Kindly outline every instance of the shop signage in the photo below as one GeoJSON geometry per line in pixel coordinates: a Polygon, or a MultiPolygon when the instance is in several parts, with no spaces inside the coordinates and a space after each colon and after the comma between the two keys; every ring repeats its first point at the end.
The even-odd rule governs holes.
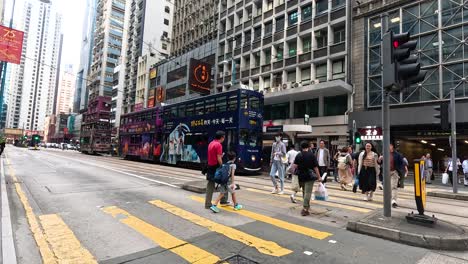
{"type": "Polygon", "coordinates": [[[159,103],[164,102],[165,98],[165,89],[161,86],[160,86],[156,88],[156,103],[157,101],[159,103]]]}
{"type": "Polygon", "coordinates": [[[190,59],[189,76],[189,89],[195,92],[202,94],[210,94],[211,84],[211,65],[207,63],[194,59],[190,59]]]}
{"type": "Polygon", "coordinates": [[[152,79],[156,78],[157,74],[157,68],[151,68],[150,71],[149,78],[152,79]]]}
{"type": "Polygon", "coordinates": [[[0,26],[0,60],[16,64],[20,64],[23,44],[23,40],[24,32],[13,29],[8,27],[0,26]]]}
{"type": "Polygon", "coordinates": [[[148,91],[148,95],[147,108],[151,108],[155,106],[155,89],[151,89],[148,91]]]}
{"type": "Polygon", "coordinates": [[[383,140],[383,135],[382,128],[380,127],[374,127],[370,128],[359,128],[358,130],[361,135],[361,140],[367,140],[365,141],[375,140],[380,141],[378,140],[383,140]]]}
{"type": "Polygon", "coordinates": [[[266,132],[272,133],[273,132],[283,132],[283,125],[280,125],[276,126],[270,126],[266,127],[266,132]]]}

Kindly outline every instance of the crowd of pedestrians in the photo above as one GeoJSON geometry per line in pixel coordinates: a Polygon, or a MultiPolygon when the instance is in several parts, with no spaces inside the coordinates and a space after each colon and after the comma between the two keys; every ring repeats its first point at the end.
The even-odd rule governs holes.
{"type": "MultiPolygon", "coordinates": [[[[313,144],[304,140],[300,144],[300,151],[296,150],[294,146],[285,147],[281,134],[277,134],[272,145],[270,160],[270,169],[269,174],[273,187],[272,194],[284,195],[285,178],[291,179],[293,192],[290,196],[291,202],[297,203],[296,196],[298,192],[302,192],[303,204],[301,215],[305,216],[310,214],[310,201],[313,195],[314,183],[319,182],[320,189],[325,189],[331,162],[334,161],[335,167],[334,180],[339,183],[342,191],[352,191],[356,193],[358,188],[362,193],[364,201],[373,201],[374,194],[377,188],[383,189],[382,169],[384,160],[384,156],[379,154],[371,142],[366,143],[363,150],[359,152],[353,152],[352,146],[342,147],[332,158],[323,140],[319,142],[318,148],[314,149],[313,144]]],[[[222,145],[225,135],[223,131],[217,131],[215,139],[208,145],[208,160],[206,169],[207,181],[205,208],[210,209],[215,213],[219,212],[218,203],[225,204],[232,204],[227,201],[228,193],[232,195],[234,210],[241,210],[243,206],[238,203],[236,195],[235,173],[236,167],[235,163],[236,153],[228,152],[227,156],[228,164],[228,180],[222,184],[216,184],[215,179],[223,166],[223,158],[224,154],[222,145]],[[212,195],[216,190],[221,193],[213,204],[212,195]]],[[[398,188],[404,188],[405,179],[408,175],[408,160],[390,144],[390,155],[389,159],[391,194],[391,203],[394,208],[398,207],[398,188]]],[[[430,185],[434,179],[434,163],[429,152],[421,157],[424,162],[425,182],[430,185]]],[[[464,186],[468,187],[468,156],[465,156],[463,162],[457,159],[457,163],[463,173],[464,186]]],[[[449,175],[450,181],[453,185],[453,161],[449,158],[444,169],[449,175]]]]}

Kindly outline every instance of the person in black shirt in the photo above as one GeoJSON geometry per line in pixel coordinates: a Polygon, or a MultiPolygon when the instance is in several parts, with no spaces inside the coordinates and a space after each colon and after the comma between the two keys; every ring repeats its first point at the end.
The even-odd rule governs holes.
{"type": "Polygon", "coordinates": [[[301,215],[304,216],[310,215],[309,211],[310,205],[310,201],[312,193],[313,185],[315,181],[321,182],[321,179],[319,169],[318,162],[314,154],[309,151],[310,147],[310,143],[307,141],[301,141],[301,147],[302,151],[297,155],[294,162],[297,166],[297,172],[299,180],[299,184],[302,189],[303,195],[303,210],[301,211],[301,215]]]}

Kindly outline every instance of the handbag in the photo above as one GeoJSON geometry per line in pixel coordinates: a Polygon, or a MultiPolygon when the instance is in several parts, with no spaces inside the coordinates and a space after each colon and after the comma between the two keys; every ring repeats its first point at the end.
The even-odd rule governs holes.
{"type": "Polygon", "coordinates": [[[299,192],[300,191],[300,187],[298,175],[293,174],[292,177],[291,189],[295,192],[299,192]]]}
{"type": "Polygon", "coordinates": [[[448,173],[443,173],[442,176],[442,182],[443,184],[447,184],[448,182],[449,177],[448,173]]]}
{"type": "Polygon", "coordinates": [[[302,181],[316,181],[318,178],[315,172],[311,169],[307,169],[305,170],[299,170],[298,173],[299,179],[302,181]]]}

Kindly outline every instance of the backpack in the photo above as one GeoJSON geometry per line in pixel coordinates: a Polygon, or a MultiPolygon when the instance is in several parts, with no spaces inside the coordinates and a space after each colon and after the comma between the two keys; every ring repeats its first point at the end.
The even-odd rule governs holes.
{"type": "Polygon", "coordinates": [[[224,185],[228,183],[230,176],[230,164],[224,164],[216,170],[214,177],[214,182],[218,184],[224,185]]]}
{"type": "Polygon", "coordinates": [[[346,170],[348,167],[347,160],[348,154],[344,156],[340,155],[338,158],[338,169],[342,170],[346,170]]]}

